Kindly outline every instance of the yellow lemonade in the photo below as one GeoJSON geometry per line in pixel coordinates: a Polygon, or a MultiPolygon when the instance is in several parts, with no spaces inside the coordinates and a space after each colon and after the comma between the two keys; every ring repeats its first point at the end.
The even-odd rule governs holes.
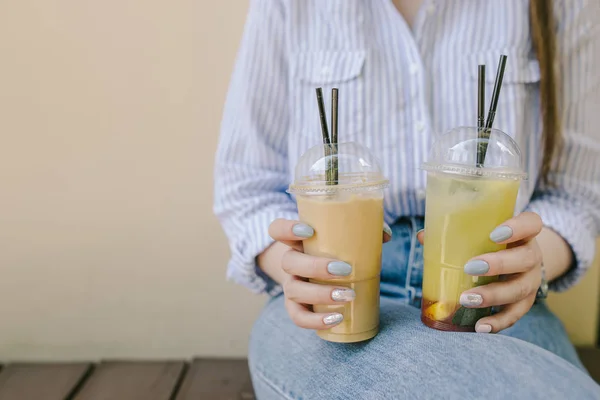
{"type": "Polygon", "coordinates": [[[475,322],[480,318],[490,314],[491,308],[475,309],[468,309],[461,306],[459,300],[461,293],[476,286],[484,285],[497,280],[497,277],[479,277],[466,274],[463,269],[465,264],[473,257],[487,253],[505,249],[506,245],[495,244],[488,236],[499,225],[512,217],[520,184],[519,180],[493,178],[481,176],[464,176],[448,173],[430,171],[428,175],[426,201],[423,290],[422,313],[421,319],[426,325],[436,329],[452,331],[474,331],[475,322]]]}

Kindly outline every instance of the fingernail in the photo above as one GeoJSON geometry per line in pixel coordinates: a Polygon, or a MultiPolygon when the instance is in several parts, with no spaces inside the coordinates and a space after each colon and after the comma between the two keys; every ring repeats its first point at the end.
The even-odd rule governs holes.
{"type": "Polygon", "coordinates": [[[352,289],[347,288],[343,289],[334,289],[331,294],[331,296],[332,300],[342,302],[347,302],[352,301],[355,299],[356,295],[355,291],[352,289]]]}
{"type": "Polygon", "coordinates": [[[390,227],[387,223],[384,222],[383,227],[383,231],[391,237],[393,235],[392,231],[390,227]]]}
{"type": "Polygon", "coordinates": [[[297,237],[308,238],[312,237],[314,234],[314,232],[313,228],[305,224],[301,223],[297,224],[295,224],[292,229],[292,231],[297,237]]]}
{"type": "Polygon", "coordinates": [[[464,272],[471,275],[481,275],[485,274],[489,271],[490,267],[488,263],[483,260],[472,260],[468,262],[467,262],[464,267],[464,272]]]}
{"type": "Polygon", "coordinates": [[[343,315],[339,313],[334,313],[328,315],[323,318],[323,323],[326,325],[334,325],[340,323],[343,319],[343,315]]]}
{"type": "Polygon", "coordinates": [[[342,261],[333,261],[328,264],[327,269],[330,274],[338,276],[346,276],[350,275],[352,271],[352,267],[348,264],[342,261]]]}
{"type": "Polygon", "coordinates": [[[491,333],[492,329],[492,326],[488,324],[480,324],[475,327],[477,333],[491,333]]]}
{"type": "Polygon", "coordinates": [[[472,293],[462,293],[459,300],[460,304],[467,307],[472,306],[478,306],[482,304],[483,300],[482,296],[478,294],[472,293]]]}
{"type": "Polygon", "coordinates": [[[499,226],[491,232],[490,236],[489,236],[492,241],[497,242],[501,242],[506,240],[510,238],[513,234],[513,229],[508,226],[499,226]]]}
{"type": "Polygon", "coordinates": [[[418,236],[420,233],[424,232],[424,229],[420,229],[417,233],[416,235],[418,236]]]}

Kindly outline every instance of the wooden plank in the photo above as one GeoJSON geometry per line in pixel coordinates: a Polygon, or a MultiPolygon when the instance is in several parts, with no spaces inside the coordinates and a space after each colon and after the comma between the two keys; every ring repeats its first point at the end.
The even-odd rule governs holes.
{"type": "Polygon", "coordinates": [[[0,400],[22,400],[26,399],[47,400],[62,400],[68,398],[73,392],[78,385],[85,377],[91,366],[89,363],[62,363],[60,364],[14,364],[6,366],[0,373],[0,400]]]}
{"type": "Polygon", "coordinates": [[[74,399],[78,400],[169,400],[175,392],[185,370],[185,363],[177,361],[169,362],[104,362],[97,366],[93,374],[85,383],[74,399]]]}
{"type": "Polygon", "coordinates": [[[600,384],[600,349],[596,348],[577,348],[581,360],[594,380],[600,384]]]}
{"type": "Polygon", "coordinates": [[[248,368],[247,360],[202,359],[198,359],[193,362],[181,386],[176,400],[195,400],[199,399],[222,400],[250,400],[255,398],[248,368]]]}

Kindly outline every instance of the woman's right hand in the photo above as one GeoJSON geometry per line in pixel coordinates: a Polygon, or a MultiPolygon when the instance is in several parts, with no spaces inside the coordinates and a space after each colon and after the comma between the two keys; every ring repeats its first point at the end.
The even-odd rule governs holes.
{"type": "MultiPolygon", "coordinates": [[[[352,271],[351,265],[339,260],[311,256],[303,253],[303,241],[313,236],[314,232],[313,228],[297,221],[278,219],[269,225],[269,234],[276,242],[259,256],[258,263],[263,270],[282,285],[285,298],[285,306],[293,322],[299,327],[318,330],[328,329],[342,322],[344,316],[339,313],[314,313],[311,306],[316,304],[323,305],[336,304],[353,301],[356,295],[352,289],[340,286],[316,284],[308,282],[308,278],[326,280],[348,276],[352,271]]],[[[383,241],[387,243],[391,238],[391,229],[384,224],[383,241]]]]}

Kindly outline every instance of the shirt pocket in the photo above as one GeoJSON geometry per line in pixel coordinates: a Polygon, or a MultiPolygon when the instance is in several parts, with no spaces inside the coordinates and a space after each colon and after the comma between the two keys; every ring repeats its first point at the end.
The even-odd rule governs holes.
{"type": "Polygon", "coordinates": [[[291,135],[305,138],[304,142],[313,145],[322,142],[319,114],[315,89],[321,87],[323,92],[329,128],[331,119],[331,88],[339,88],[338,107],[338,122],[339,142],[347,142],[356,139],[364,129],[364,111],[365,93],[363,72],[366,56],[365,51],[319,51],[317,52],[297,52],[291,58],[291,71],[292,75],[290,91],[292,97],[290,114],[291,118],[291,135]]]}

